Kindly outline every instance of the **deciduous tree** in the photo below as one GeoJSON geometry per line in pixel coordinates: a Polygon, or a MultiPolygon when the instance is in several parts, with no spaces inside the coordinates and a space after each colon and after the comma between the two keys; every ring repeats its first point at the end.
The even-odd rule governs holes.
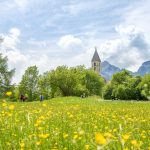
{"type": "Polygon", "coordinates": [[[38,84],[39,72],[37,67],[35,66],[30,66],[30,68],[29,66],[22,77],[22,79],[19,85],[19,88],[20,94],[25,94],[23,95],[27,94],[29,102],[30,101],[32,101],[37,99],[38,95],[38,84]]]}
{"type": "Polygon", "coordinates": [[[7,91],[11,90],[13,87],[12,83],[11,85],[11,80],[15,72],[15,69],[9,70],[8,67],[7,63],[8,61],[7,57],[3,57],[1,53],[0,56],[0,97],[3,97],[6,92],[7,91]]]}

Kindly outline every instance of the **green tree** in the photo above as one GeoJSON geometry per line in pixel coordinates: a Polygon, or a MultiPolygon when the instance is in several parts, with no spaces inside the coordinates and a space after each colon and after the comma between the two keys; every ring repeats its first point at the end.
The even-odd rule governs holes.
{"type": "Polygon", "coordinates": [[[128,79],[128,83],[124,86],[126,86],[127,89],[128,87],[127,96],[128,94],[128,99],[133,100],[143,100],[144,98],[141,94],[141,92],[139,88],[138,87],[142,79],[142,77],[140,76],[136,76],[138,77],[133,77],[128,79]]]}
{"type": "Polygon", "coordinates": [[[139,87],[140,91],[141,89],[141,93],[146,99],[150,100],[150,74],[146,74],[148,75],[143,76],[142,80],[138,87],[139,87]]]}
{"type": "Polygon", "coordinates": [[[43,98],[46,99],[53,97],[51,96],[51,92],[50,77],[50,72],[45,72],[44,74],[39,76],[38,85],[39,90],[40,94],[41,94],[45,97],[43,98]]]}
{"type": "Polygon", "coordinates": [[[132,78],[132,76],[129,71],[125,70],[121,71],[123,72],[119,72],[113,75],[111,82],[112,84],[116,85],[120,84],[124,84],[129,81],[127,80],[130,78],[132,78]]]}
{"type": "Polygon", "coordinates": [[[109,100],[110,99],[114,99],[112,95],[113,89],[113,87],[111,83],[110,82],[106,84],[103,90],[103,98],[109,100]]]}
{"type": "Polygon", "coordinates": [[[36,100],[38,97],[38,84],[39,72],[37,67],[35,66],[32,66],[28,67],[26,71],[25,72],[25,73],[22,77],[22,79],[19,85],[19,90],[20,94],[24,94],[25,96],[25,93],[28,97],[28,100],[31,101],[36,100]]]}
{"type": "Polygon", "coordinates": [[[103,97],[106,99],[110,98],[111,99],[123,99],[123,100],[127,99],[127,92],[129,89],[127,88],[128,82],[129,79],[132,78],[132,74],[131,76],[130,73],[128,71],[124,70],[121,72],[119,72],[113,75],[111,82],[109,84],[108,83],[104,89],[103,97]]]}
{"type": "Polygon", "coordinates": [[[9,70],[8,67],[7,63],[8,61],[7,57],[3,57],[1,53],[0,56],[0,97],[3,97],[7,90],[8,91],[9,91],[13,89],[13,85],[11,84],[11,80],[15,72],[15,69],[9,70]]]}
{"type": "Polygon", "coordinates": [[[51,71],[46,75],[46,79],[45,77],[40,78],[42,79],[42,84],[46,85],[51,92],[51,97],[54,97],[58,95],[69,96],[81,96],[82,94],[89,95],[100,95],[101,93],[102,88],[104,84],[104,82],[103,78],[94,72],[95,71],[85,69],[85,67],[84,66],[80,66],[68,68],[67,66],[60,66],[55,69],[51,71]]]}
{"type": "Polygon", "coordinates": [[[101,95],[102,93],[102,89],[104,85],[104,80],[100,75],[96,73],[92,70],[87,70],[86,72],[85,81],[86,87],[89,92],[89,95],[101,95]]]}
{"type": "Polygon", "coordinates": [[[80,79],[80,75],[78,74],[79,72],[77,68],[69,68],[65,66],[60,66],[55,69],[57,70],[53,70],[50,74],[50,82],[52,89],[53,94],[59,91],[61,92],[63,96],[68,96],[75,95],[75,90],[77,90],[77,85],[80,83],[78,82],[80,79]]]}
{"type": "Polygon", "coordinates": [[[103,97],[106,99],[112,99],[129,100],[142,100],[143,98],[142,94],[141,96],[141,91],[139,90],[138,85],[139,85],[141,81],[141,77],[137,76],[139,77],[134,77],[130,74],[131,73],[125,70],[122,70],[124,71],[114,74],[112,79],[110,83],[106,85],[106,87],[104,89],[103,97]]]}
{"type": "Polygon", "coordinates": [[[115,96],[115,99],[123,100],[127,100],[128,99],[128,95],[127,94],[129,89],[127,87],[126,88],[124,84],[122,84],[118,85],[114,90],[113,88],[112,95],[114,98],[115,96]]]}

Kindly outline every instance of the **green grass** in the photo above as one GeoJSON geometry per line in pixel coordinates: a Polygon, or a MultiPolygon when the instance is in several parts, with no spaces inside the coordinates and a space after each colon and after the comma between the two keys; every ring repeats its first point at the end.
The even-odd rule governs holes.
{"type": "Polygon", "coordinates": [[[114,101],[104,101],[96,97],[92,97],[84,99],[73,97],[65,97],[63,98],[58,98],[42,102],[38,102],[22,103],[21,102],[15,103],[7,102],[9,103],[0,102],[0,150],[16,150],[20,149],[31,150],[50,150],[55,149],[64,150],[101,149],[119,150],[126,149],[141,149],[146,150],[150,149],[150,102],[114,101]]]}

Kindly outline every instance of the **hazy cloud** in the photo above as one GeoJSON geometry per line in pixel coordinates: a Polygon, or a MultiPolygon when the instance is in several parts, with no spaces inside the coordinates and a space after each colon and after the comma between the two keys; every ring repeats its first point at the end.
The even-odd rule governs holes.
{"type": "Polygon", "coordinates": [[[143,63],[144,60],[148,59],[150,51],[149,50],[149,44],[146,40],[142,31],[138,29],[134,26],[133,25],[125,26],[120,25],[120,26],[117,27],[116,30],[118,33],[119,37],[116,39],[111,40],[107,41],[103,44],[101,46],[102,54],[106,57],[104,58],[108,60],[112,63],[119,66],[121,68],[125,68],[129,69],[133,71],[136,71],[139,66],[143,63]]]}
{"type": "Polygon", "coordinates": [[[59,47],[66,50],[74,52],[79,52],[80,49],[80,52],[83,51],[83,44],[81,40],[81,39],[78,38],[73,36],[74,35],[67,35],[63,36],[59,39],[58,44],[59,47]]]}

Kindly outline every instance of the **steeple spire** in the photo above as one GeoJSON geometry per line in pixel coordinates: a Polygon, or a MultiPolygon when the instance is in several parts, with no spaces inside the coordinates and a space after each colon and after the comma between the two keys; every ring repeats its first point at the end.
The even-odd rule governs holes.
{"type": "Polygon", "coordinates": [[[95,46],[95,51],[93,57],[91,61],[92,67],[93,70],[99,74],[100,74],[101,66],[100,68],[101,64],[101,61],[97,51],[97,49],[95,46]]]}
{"type": "Polygon", "coordinates": [[[100,58],[97,51],[97,48],[95,46],[95,50],[92,60],[92,62],[96,61],[101,62],[100,58]]]}

